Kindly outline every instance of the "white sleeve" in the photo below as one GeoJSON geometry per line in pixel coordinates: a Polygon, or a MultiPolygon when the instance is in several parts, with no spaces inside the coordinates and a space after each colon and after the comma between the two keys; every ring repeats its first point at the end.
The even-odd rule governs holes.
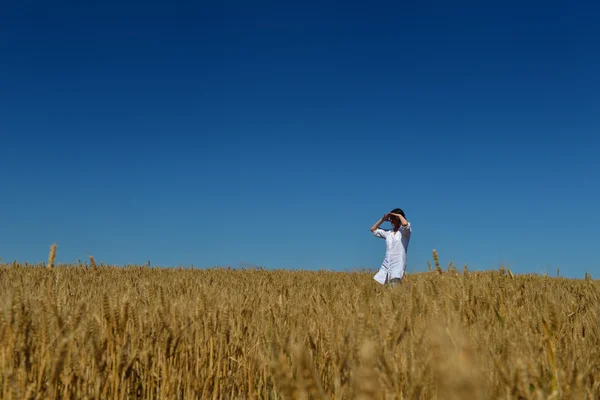
{"type": "Polygon", "coordinates": [[[408,224],[407,226],[401,226],[402,233],[408,236],[410,236],[411,232],[412,232],[411,227],[410,221],[409,223],[407,220],[408,224]]]}
{"type": "Polygon", "coordinates": [[[388,238],[387,237],[388,231],[379,228],[374,231],[373,230],[373,235],[376,237],[384,239],[388,238]]]}

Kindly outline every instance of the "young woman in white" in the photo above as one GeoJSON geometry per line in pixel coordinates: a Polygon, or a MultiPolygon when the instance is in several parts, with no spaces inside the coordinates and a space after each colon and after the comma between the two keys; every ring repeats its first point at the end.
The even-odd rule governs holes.
{"type": "Polygon", "coordinates": [[[386,240],[386,252],[385,257],[379,271],[374,277],[377,282],[383,285],[387,283],[394,285],[401,282],[404,276],[406,267],[406,256],[411,233],[411,226],[405,217],[405,213],[399,208],[397,208],[386,214],[370,228],[373,235],[386,240]],[[380,225],[389,220],[394,228],[391,230],[386,230],[380,229],[380,225]]]}

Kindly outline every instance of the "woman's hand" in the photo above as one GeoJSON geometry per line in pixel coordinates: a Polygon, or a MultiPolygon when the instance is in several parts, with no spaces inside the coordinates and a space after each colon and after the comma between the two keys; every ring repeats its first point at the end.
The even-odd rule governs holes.
{"type": "Polygon", "coordinates": [[[373,232],[377,229],[378,229],[380,225],[384,222],[389,220],[389,213],[385,213],[383,217],[370,228],[371,232],[373,232]]]}

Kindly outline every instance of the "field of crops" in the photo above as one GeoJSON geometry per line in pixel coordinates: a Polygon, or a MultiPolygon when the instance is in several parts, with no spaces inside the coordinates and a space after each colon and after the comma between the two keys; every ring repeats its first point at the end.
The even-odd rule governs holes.
{"type": "Polygon", "coordinates": [[[531,275],[516,275],[504,270],[477,273],[436,266],[429,272],[410,275],[400,288],[380,287],[368,273],[207,269],[160,269],[147,266],[113,267],[91,264],[75,265],[0,265],[0,395],[2,399],[64,398],[117,399],[190,399],[194,398],[237,399],[329,398],[344,399],[404,398],[409,399],[587,399],[600,398],[599,284],[590,278],[578,280],[531,275]]]}

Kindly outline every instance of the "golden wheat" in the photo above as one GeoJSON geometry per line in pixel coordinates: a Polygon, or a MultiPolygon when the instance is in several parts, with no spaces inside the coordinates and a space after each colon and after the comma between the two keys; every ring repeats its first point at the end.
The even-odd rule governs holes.
{"type": "Polygon", "coordinates": [[[238,398],[247,399],[327,398],[516,399],[592,399],[600,397],[599,287],[590,276],[580,280],[508,273],[501,271],[442,271],[436,252],[434,271],[415,274],[399,288],[380,287],[369,273],[209,269],[160,269],[143,266],[88,268],[88,264],[54,265],[56,247],[47,264],[1,264],[0,271],[0,395],[2,399],[71,398],[150,399],[238,398]]]}
{"type": "Polygon", "coordinates": [[[50,249],[47,268],[48,267],[50,269],[54,268],[55,261],[56,257],[56,253],[57,245],[55,244],[53,244],[50,249]]]}

